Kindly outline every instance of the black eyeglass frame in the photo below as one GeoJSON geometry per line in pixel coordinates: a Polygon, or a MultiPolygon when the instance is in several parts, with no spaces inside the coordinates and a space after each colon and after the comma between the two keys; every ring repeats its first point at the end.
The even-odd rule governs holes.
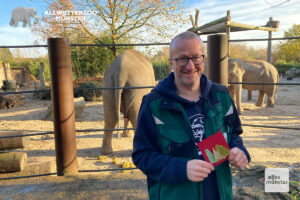
{"type": "Polygon", "coordinates": [[[178,66],[183,67],[187,65],[190,59],[194,65],[199,65],[203,63],[204,61],[205,55],[199,55],[201,56],[197,55],[199,56],[187,57],[180,57],[172,59],[170,60],[175,60],[178,66]],[[200,58],[198,57],[202,57],[202,59],[199,63],[195,63],[193,59],[200,58]],[[179,63],[179,61],[177,60],[182,59],[181,61],[184,61],[186,58],[186,63],[184,65],[179,63]]]}

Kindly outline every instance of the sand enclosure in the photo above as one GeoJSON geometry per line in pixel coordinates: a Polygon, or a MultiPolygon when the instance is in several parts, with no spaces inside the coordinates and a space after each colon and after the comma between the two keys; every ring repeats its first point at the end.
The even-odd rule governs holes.
{"type": "MultiPolygon", "coordinates": [[[[279,126],[300,128],[300,86],[279,86],[277,98],[275,100],[275,108],[258,107],[253,104],[257,101],[258,92],[253,92],[253,100],[248,102],[246,97],[247,91],[243,90],[242,105],[244,111],[241,116],[244,132],[242,135],[245,145],[248,149],[252,158],[252,161],[248,168],[250,170],[256,166],[285,167],[295,171],[299,174],[300,152],[300,143],[299,130],[283,129],[258,127],[246,126],[250,125],[279,126]]],[[[30,199],[35,199],[31,195],[34,191],[39,195],[38,188],[34,187],[28,191],[23,188],[29,188],[26,181],[30,180],[34,183],[39,184],[47,182],[48,186],[40,195],[49,195],[49,200],[52,194],[51,191],[67,191],[60,194],[62,199],[66,194],[75,199],[95,197],[94,199],[113,199],[119,196],[111,190],[115,187],[115,191],[119,191],[121,195],[122,199],[147,199],[147,193],[145,181],[145,176],[137,170],[125,174],[119,171],[115,172],[80,173],[79,178],[69,177],[65,179],[54,176],[47,178],[22,179],[1,181],[0,184],[1,189],[0,194],[7,199],[12,198],[22,199],[23,195],[30,199]],[[89,194],[84,193],[90,186],[81,186],[78,180],[91,182],[91,175],[96,180],[109,187],[113,187],[108,190],[99,185],[93,185],[93,189],[90,188],[89,194]],[[57,181],[66,186],[58,185],[49,190],[49,184],[57,181]],[[102,189],[105,198],[96,198],[97,190],[102,189]],[[69,182],[73,187],[73,196],[67,192],[71,186],[63,181],[69,182]],[[122,184],[118,185],[117,183],[113,183],[117,180],[121,180],[122,184]],[[18,191],[15,197],[10,191],[18,191]],[[134,189],[129,191],[128,188],[134,189]]],[[[113,157],[117,157],[119,162],[131,161],[132,142],[132,138],[124,138],[118,139],[115,133],[113,140],[113,147],[115,152],[100,162],[98,158],[101,154],[100,149],[103,136],[103,132],[76,132],[78,166],[79,170],[111,169],[120,167],[112,162],[113,157]]],[[[27,94],[21,106],[7,110],[0,110],[0,131],[23,130],[31,134],[47,131],[53,131],[53,122],[48,120],[44,120],[44,116],[51,101],[40,101],[32,98],[31,94],[27,94]]],[[[45,135],[31,136],[31,142],[29,147],[17,151],[27,152],[28,157],[25,170],[21,173],[0,174],[0,178],[24,175],[39,174],[47,171],[47,169],[38,171],[36,166],[49,162],[55,163],[55,153],[54,134],[45,135]]],[[[103,106],[102,102],[86,102],[86,106],[81,118],[76,120],[76,130],[91,129],[100,129],[104,127],[103,114],[103,106]]],[[[300,83],[300,78],[296,78],[291,81],[282,78],[281,82],[290,82],[300,83]]]]}

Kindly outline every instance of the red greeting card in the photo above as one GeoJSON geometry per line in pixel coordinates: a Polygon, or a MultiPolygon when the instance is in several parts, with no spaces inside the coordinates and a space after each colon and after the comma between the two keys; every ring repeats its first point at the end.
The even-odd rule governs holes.
{"type": "Polygon", "coordinates": [[[199,149],[202,153],[206,161],[210,163],[214,166],[216,166],[222,163],[228,159],[230,153],[230,149],[226,141],[222,132],[220,131],[218,132],[198,143],[197,145],[199,149]]]}

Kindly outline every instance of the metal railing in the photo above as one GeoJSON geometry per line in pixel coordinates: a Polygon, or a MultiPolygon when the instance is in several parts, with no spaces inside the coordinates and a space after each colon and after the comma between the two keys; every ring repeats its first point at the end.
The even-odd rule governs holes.
{"type": "MultiPolygon", "coordinates": [[[[100,46],[98,47],[105,46],[141,46],[164,45],[168,45],[171,43],[143,43],[139,44],[72,44],[69,46],[100,46]]],[[[79,90],[97,90],[120,89],[136,89],[153,88],[153,86],[146,86],[142,87],[111,87],[89,88],[73,88],[79,90]]],[[[300,83],[261,83],[255,82],[257,83],[235,82],[229,82],[229,84],[241,84],[264,85],[300,85],[300,83]]],[[[120,128],[116,129],[92,129],[76,130],[76,132],[88,132],[111,131],[134,130],[134,128],[120,128]]],[[[134,170],[138,168],[118,168],[116,169],[107,169],[85,170],[77,170],[81,173],[90,172],[96,172],[113,171],[134,170]]],[[[265,128],[287,129],[290,130],[300,130],[300,128],[294,127],[272,126],[257,125],[247,124],[242,124],[242,126],[260,127],[265,128]]],[[[17,179],[37,177],[44,176],[55,175],[58,173],[46,173],[44,174],[33,175],[27,176],[22,176],[10,177],[0,178],[0,180],[4,180],[17,179]]],[[[36,136],[39,135],[54,134],[54,131],[50,131],[46,132],[43,132],[30,134],[26,134],[10,136],[0,136],[0,138],[24,137],[36,136]]],[[[50,92],[50,90],[33,90],[29,91],[17,91],[1,92],[0,95],[14,94],[29,93],[50,92]]],[[[0,48],[33,48],[48,47],[48,45],[14,45],[10,46],[0,46],[0,48]]],[[[229,40],[229,42],[234,42],[257,41],[269,41],[269,38],[263,38],[259,39],[245,39],[229,40]]],[[[270,40],[285,40],[300,39],[300,37],[288,37],[284,38],[273,38],[270,40]]],[[[204,41],[205,43],[208,41],[204,41]]]]}

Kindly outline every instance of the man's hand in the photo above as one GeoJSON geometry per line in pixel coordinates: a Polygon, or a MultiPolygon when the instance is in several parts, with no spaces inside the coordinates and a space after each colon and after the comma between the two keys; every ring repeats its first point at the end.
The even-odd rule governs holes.
{"type": "Polygon", "coordinates": [[[240,169],[244,169],[248,163],[248,160],[246,156],[243,151],[236,147],[234,147],[233,149],[232,147],[229,157],[229,163],[234,166],[240,169]]]}
{"type": "Polygon", "coordinates": [[[193,182],[197,182],[201,181],[208,176],[209,173],[214,170],[214,166],[209,163],[205,161],[201,160],[194,159],[187,162],[187,176],[189,180],[193,182]]]}

